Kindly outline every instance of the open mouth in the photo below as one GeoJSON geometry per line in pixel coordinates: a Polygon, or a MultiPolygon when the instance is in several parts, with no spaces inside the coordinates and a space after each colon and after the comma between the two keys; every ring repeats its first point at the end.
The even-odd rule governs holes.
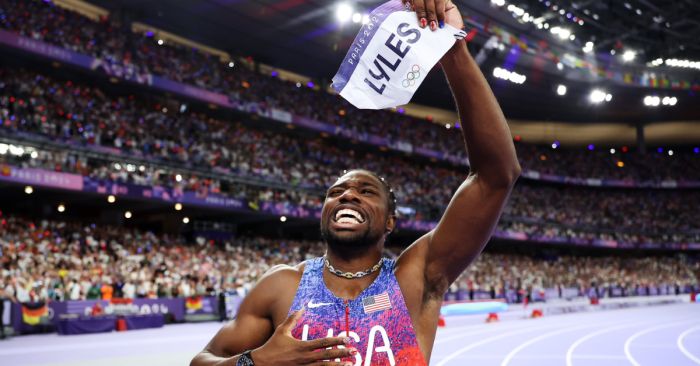
{"type": "Polygon", "coordinates": [[[365,222],[365,218],[363,216],[360,212],[353,209],[345,208],[337,210],[333,218],[336,223],[343,224],[361,224],[365,222]]]}

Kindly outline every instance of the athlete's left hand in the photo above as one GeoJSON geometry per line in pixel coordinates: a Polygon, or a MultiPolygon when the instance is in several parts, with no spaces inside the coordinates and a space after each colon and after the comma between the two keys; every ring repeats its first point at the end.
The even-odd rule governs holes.
{"type": "Polygon", "coordinates": [[[444,24],[448,24],[458,29],[463,29],[464,25],[462,17],[459,11],[452,0],[401,0],[405,4],[409,4],[412,10],[416,12],[420,26],[424,29],[427,25],[433,32],[439,28],[443,28],[444,24]]]}

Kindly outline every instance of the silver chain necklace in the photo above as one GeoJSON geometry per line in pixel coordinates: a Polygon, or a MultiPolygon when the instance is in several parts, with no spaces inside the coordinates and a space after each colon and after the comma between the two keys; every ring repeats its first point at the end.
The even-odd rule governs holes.
{"type": "Polygon", "coordinates": [[[335,269],[329,262],[325,254],[323,258],[325,263],[325,267],[329,270],[329,272],[339,277],[350,279],[356,279],[364,277],[369,275],[379,270],[383,264],[384,258],[381,258],[378,263],[371,268],[367,270],[353,273],[351,272],[345,272],[335,269]]]}

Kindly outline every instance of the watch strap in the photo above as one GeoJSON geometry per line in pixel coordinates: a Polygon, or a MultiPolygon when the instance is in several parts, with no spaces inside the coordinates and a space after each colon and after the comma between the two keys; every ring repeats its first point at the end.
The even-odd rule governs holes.
{"type": "Polygon", "coordinates": [[[254,366],[254,364],[253,360],[251,356],[251,350],[247,350],[240,355],[236,364],[236,366],[254,366]]]}

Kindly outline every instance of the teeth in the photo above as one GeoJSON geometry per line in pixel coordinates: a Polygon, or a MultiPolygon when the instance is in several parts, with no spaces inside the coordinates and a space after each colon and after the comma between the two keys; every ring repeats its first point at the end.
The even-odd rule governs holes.
{"type": "Polygon", "coordinates": [[[351,215],[358,223],[363,221],[362,215],[358,212],[354,210],[348,209],[341,209],[343,210],[339,210],[336,214],[336,221],[341,222],[340,220],[347,219],[353,220],[351,218],[347,217],[342,217],[340,216],[347,215],[351,215]]]}
{"type": "Polygon", "coordinates": [[[336,221],[339,223],[347,223],[358,224],[360,223],[357,219],[349,217],[342,217],[336,221]]]}

